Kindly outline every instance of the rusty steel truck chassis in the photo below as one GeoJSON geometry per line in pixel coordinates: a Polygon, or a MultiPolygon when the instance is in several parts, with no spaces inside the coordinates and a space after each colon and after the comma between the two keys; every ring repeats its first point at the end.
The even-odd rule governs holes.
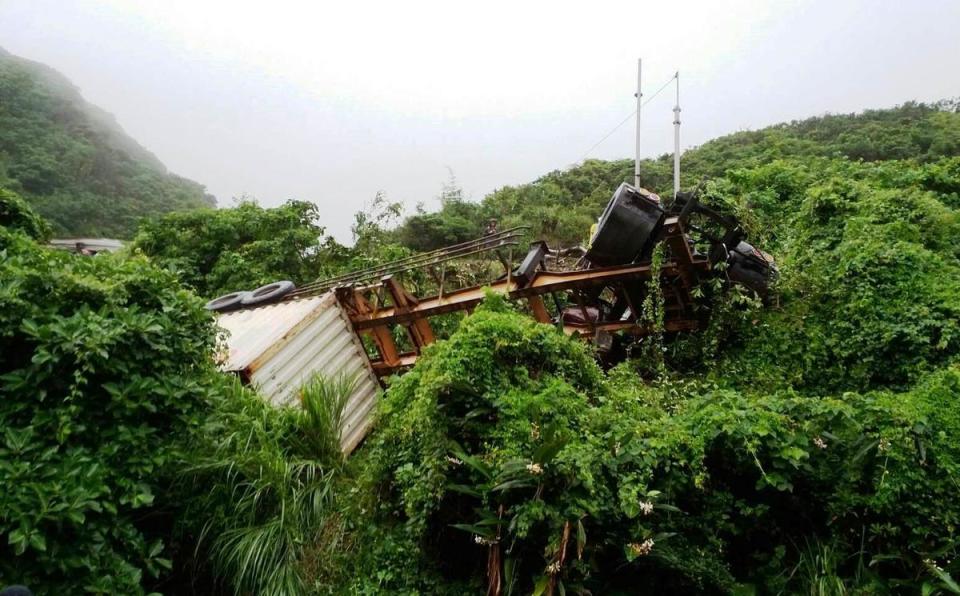
{"type": "Polygon", "coordinates": [[[593,339],[605,365],[623,358],[632,341],[655,332],[672,333],[701,329],[709,319],[710,309],[704,307],[704,292],[694,291],[706,280],[721,279],[723,288],[741,284],[767,302],[778,271],[772,257],[747,243],[745,231],[737,220],[701,203],[697,193],[678,193],[666,207],[653,192],[624,183],[617,189],[598,220],[587,247],[549,248],[544,241],[533,242],[516,268],[513,256],[526,229],[490,230],[484,237],[367,269],[317,281],[296,289],[285,283],[281,293],[275,284],[253,292],[239,292],[211,301],[209,309],[225,311],[332,292],[348,316],[354,332],[364,339],[373,371],[380,377],[398,372],[414,364],[423,347],[435,341],[431,318],[450,313],[471,311],[489,291],[526,302],[534,319],[556,325],[568,334],[593,339]],[[449,289],[449,262],[459,260],[492,257],[504,267],[502,275],[486,283],[449,289]],[[401,281],[414,271],[434,281],[431,294],[420,297],[401,281]],[[655,320],[643,310],[651,292],[657,292],[662,313],[655,320]]]}

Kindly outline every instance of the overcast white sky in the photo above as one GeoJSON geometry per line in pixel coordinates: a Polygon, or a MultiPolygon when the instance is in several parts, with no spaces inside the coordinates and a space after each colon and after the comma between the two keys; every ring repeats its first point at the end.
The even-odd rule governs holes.
{"type": "MultiPolygon", "coordinates": [[[[500,186],[530,181],[551,170],[569,166],[633,109],[637,56],[644,59],[644,87],[649,95],[676,70],[681,71],[684,148],[729,132],[817,114],[890,106],[910,99],[933,100],[960,95],[960,0],[628,1],[340,2],[180,0],[144,1],[0,0],[0,45],[15,54],[51,65],[71,79],[88,100],[115,114],[122,127],[175,172],[205,184],[224,206],[241,193],[255,196],[266,206],[295,197],[319,204],[330,232],[347,241],[352,215],[382,189],[389,199],[432,207],[451,167],[467,195],[476,200],[500,186]]],[[[651,156],[672,150],[672,98],[665,92],[646,107],[643,115],[644,153],[651,156]]],[[[633,155],[633,127],[627,124],[589,155],[600,158],[621,158],[633,155]]]]}

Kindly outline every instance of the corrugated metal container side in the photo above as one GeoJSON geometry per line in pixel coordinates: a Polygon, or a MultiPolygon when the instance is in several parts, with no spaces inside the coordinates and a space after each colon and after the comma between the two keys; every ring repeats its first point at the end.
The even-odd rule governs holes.
{"type": "Polygon", "coordinates": [[[218,325],[228,332],[228,352],[221,368],[226,371],[245,372],[260,358],[269,354],[273,345],[279,345],[288,333],[295,332],[297,327],[306,324],[310,318],[318,315],[326,296],[317,296],[299,300],[287,301],[254,308],[234,311],[223,314],[218,317],[218,325]]]}
{"type": "Polygon", "coordinates": [[[230,334],[227,340],[229,353],[221,368],[228,371],[243,373],[264,397],[279,407],[295,403],[298,391],[315,373],[330,378],[340,375],[357,375],[357,386],[345,407],[341,445],[345,453],[351,453],[368,431],[379,386],[361,342],[354,332],[347,316],[332,293],[321,296],[283,302],[222,314],[218,320],[219,325],[230,334]]]}

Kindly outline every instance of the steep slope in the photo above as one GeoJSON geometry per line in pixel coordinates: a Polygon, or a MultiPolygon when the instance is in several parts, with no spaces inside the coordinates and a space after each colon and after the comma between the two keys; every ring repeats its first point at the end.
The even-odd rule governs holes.
{"type": "MultiPolygon", "coordinates": [[[[899,160],[928,164],[941,159],[960,156],[960,114],[957,101],[944,101],[934,104],[910,102],[891,109],[869,110],[856,114],[831,114],[723,136],[686,151],[682,157],[682,180],[684,188],[692,188],[705,179],[725,176],[729,171],[760,166],[779,160],[806,162],[819,159],[872,162],[899,160]]],[[[580,243],[619,183],[633,179],[633,160],[624,159],[613,161],[588,160],[574,168],[553,171],[528,184],[504,187],[490,194],[478,205],[448,202],[439,213],[420,214],[410,217],[398,234],[399,239],[415,249],[435,248],[451,239],[478,235],[488,218],[498,218],[502,227],[521,224],[533,225],[532,235],[565,244],[580,243]]],[[[641,162],[641,178],[646,186],[667,196],[672,189],[672,155],[641,162]]]]}
{"type": "MultiPolygon", "coordinates": [[[[906,389],[924,375],[955,361],[960,349],[960,253],[956,240],[960,235],[960,116],[953,102],[932,105],[910,103],[892,109],[813,118],[720,137],[684,154],[684,188],[702,185],[701,200],[738,217],[752,241],[776,256],[781,271],[777,285],[778,306],[736,324],[714,317],[724,341],[710,345],[711,332],[690,337],[691,346],[668,353],[674,369],[710,371],[722,379],[752,387],[783,388],[819,394],[887,388],[906,389]]],[[[552,172],[527,185],[500,188],[475,206],[474,230],[480,230],[485,217],[498,218],[502,226],[532,225],[531,235],[567,245],[582,242],[616,185],[632,177],[632,161],[590,161],[573,169],[552,172]]],[[[437,214],[418,215],[407,221],[396,237],[402,241],[415,228],[423,245],[430,230],[440,239],[445,231],[459,228],[470,211],[449,203],[437,214]]],[[[667,197],[671,187],[671,159],[666,156],[642,163],[642,182],[667,197]]]]}
{"type": "MultiPolygon", "coordinates": [[[[781,271],[768,304],[731,290],[704,308],[711,322],[697,333],[653,336],[635,344],[634,358],[591,385],[591,365],[547,327],[490,303],[480,306],[447,341],[437,343],[379,400],[378,424],[362,455],[367,492],[350,492],[345,527],[365,529],[337,592],[473,593],[505,585],[522,594],[559,592],[634,593],[640,585],[651,593],[955,593],[960,566],[956,528],[960,526],[955,480],[960,470],[960,207],[960,115],[950,106],[908,104],[895,109],[817,118],[721,137],[685,155],[685,187],[703,184],[702,200],[737,215],[754,241],[775,255],[781,271]]],[[[502,188],[475,206],[478,218],[499,217],[503,226],[526,222],[556,243],[581,240],[615,185],[632,176],[632,163],[592,161],[523,186],[502,188]]],[[[472,212],[453,202],[437,214],[421,214],[397,236],[422,241],[429,230],[441,239],[472,212]]],[[[644,162],[642,182],[666,194],[670,187],[670,159],[644,162]]]]}
{"type": "Polygon", "coordinates": [[[924,162],[960,155],[960,106],[957,100],[945,100],[934,104],[911,102],[890,109],[868,110],[855,114],[830,114],[775,125],[754,131],[743,131],[720,137],[683,154],[684,166],[692,174],[698,176],[721,176],[731,167],[753,167],[780,158],[798,159],[812,157],[843,158],[868,162],[909,159],[924,162]]]}
{"type": "Polygon", "coordinates": [[[57,234],[128,237],[132,235],[140,218],[170,211],[215,205],[215,200],[200,184],[170,173],[156,157],[127,135],[110,114],[86,102],[69,80],[47,66],[18,57],[0,49],[0,186],[16,191],[26,198],[40,214],[51,221],[57,234]]]}

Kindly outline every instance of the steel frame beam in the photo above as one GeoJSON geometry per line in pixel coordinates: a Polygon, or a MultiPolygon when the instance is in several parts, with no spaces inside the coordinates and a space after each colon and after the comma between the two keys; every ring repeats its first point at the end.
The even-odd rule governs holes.
{"type": "MultiPolygon", "coordinates": [[[[526,299],[533,315],[539,322],[550,323],[551,319],[543,299],[544,295],[573,291],[575,303],[584,311],[586,323],[581,325],[563,324],[563,332],[573,336],[592,336],[598,331],[612,332],[619,331],[640,336],[651,334],[654,329],[640,321],[634,305],[630,302],[631,320],[596,322],[587,317],[584,291],[611,287],[625,295],[623,283],[650,279],[652,268],[649,262],[608,267],[568,271],[534,270],[525,278],[518,279],[508,273],[506,277],[482,287],[469,287],[438,295],[421,299],[412,295],[391,275],[383,276],[380,284],[361,287],[341,287],[336,289],[338,298],[347,311],[356,333],[373,336],[381,357],[372,361],[374,371],[381,376],[388,375],[414,364],[422,348],[435,340],[429,321],[430,317],[457,311],[472,312],[488,292],[504,295],[512,299],[526,299]],[[415,351],[401,354],[393,341],[391,328],[397,325],[405,327],[415,351]],[[389,293],[391,305],[383,305],[383,292],[389,293]]],[[[700,274],[710,271],[708,258],[693,255],[688,244],[679,217],[672,216],[665,218],[663,239],[669,248],[670,260],[660,266],[661,284],[666,290],[664,330],[670,332],[694,330],[700,323],[690,310],[691,299],[689,291],[699,282],[700,274]]]]}

